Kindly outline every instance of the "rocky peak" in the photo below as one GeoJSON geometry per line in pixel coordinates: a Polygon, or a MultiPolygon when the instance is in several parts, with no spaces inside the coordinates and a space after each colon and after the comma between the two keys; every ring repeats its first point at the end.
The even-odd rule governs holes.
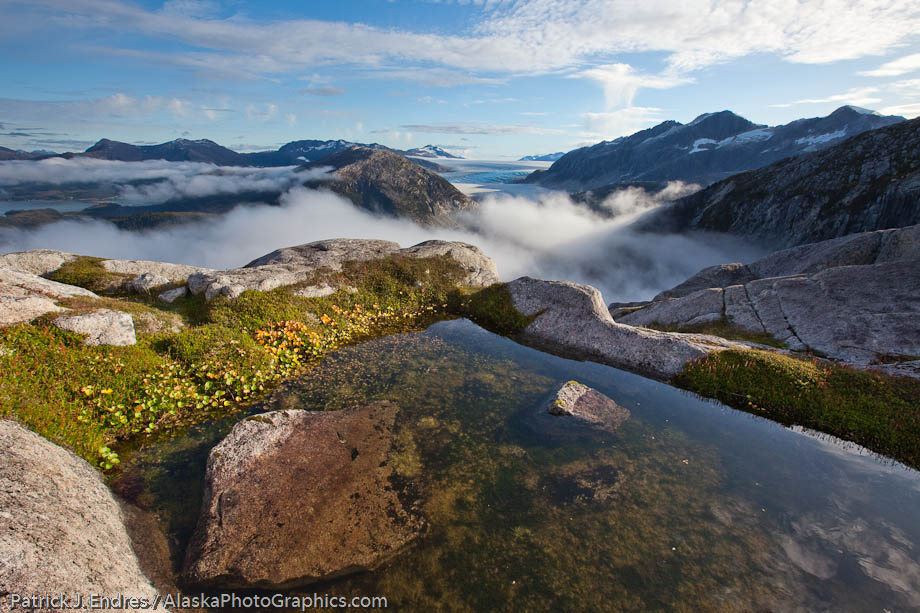
{"type": "Polygon", "coordinates": [[[454,187],[449,181],[391,151],[357,146],[353,147],[328,156],[317,162],[303,165],[300,169],[333,167],[337,179],[330,181],[307,181],[306,186],[329,189],[349,199],[359,207],[392,216],[407,217],[421,224],[456,226],[453,216],[458,212],[476,207],[476,203],[454,187]]]}

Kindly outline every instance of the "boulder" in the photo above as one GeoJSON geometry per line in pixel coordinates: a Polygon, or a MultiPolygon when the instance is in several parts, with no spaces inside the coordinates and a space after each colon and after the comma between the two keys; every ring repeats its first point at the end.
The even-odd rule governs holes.
{"type": "Polygon", "coordinates": [[[337,292],[339,288],[323,283],[325,284],[301,287],[294,292],[295,296],[306,298],[313,298],[329,296],[337,292]]]}
{"type": "Polygon", "coordinates": [[[137,344],[134,325],[132,317],[126,313],[104,309],[99,309],[88,313],[73,315],[63,315],[53,320],[52,324],[63,330],[86,335],[84,344],[88,346],[105,345],[124,346],[137,344]]]}
{"type": "Polygon", "coordinates": [[[226,438],[213,449],[208,459],[204,500],[196,532],[187,552],[184,575],[188,583],[205,587],[283,589],[371,569],[400,551],[423,531],[425,525],[416,508],[406,505],[389,459],[393,441],[393,426],[398,409],[393,403],[381,402],[335,412],[288,410],[265,413],[240,421],[226,438]]]}
{"type": "Polygon", "coordinates": [[[64,264],[78,257],[77,255],[61,251],[45,249],[0,254],[0,268],[6,268],[35,275],[46,275],[57,270],[64,264]]]}
{"type": "Polygon", "coordinates": [[[156,273],[146,272],[130,280],[129,285],[130,289],[138,293],[149,293],[154,289],[161,287],[170,283],[169,279],[156,273]]]}
{"type": "MultiPolygon", "coordinates": [[[[152,604],[158,595],[140,569],[124,524],[121,510],[98,472],[83,460],[12,421],[0,419],[0,568],[0,610],[11,610],[11,597],[37,595],[84,594],[82,610],[89,610],[89,594],[143,598],[152,604]]],[[[145,608],[128,606],[127,610],[141,610],[145,608]]]]}
{"type": "Polygon", "coordinates": [[[177,300],[186,296],[188,292],[187,287],[184,286],[163,292],[158,295],[158,300],[167,304],[171,304],[177,300]]]}
{"type": "Polygon", "coordinates": [[[0,284],[0,327],[22,322],[28,322],[47,313],[64,311],[65,309],[56,305],[54,300],[38,295],[12,295],[4,292],[4,288],[0,284]]]}
{"type": "Polygon", "coordinates": [[[464,268],[467,272],[467,277],[462,281],[466,285],[476,287],[486,287],[499,281],[497,268],[494,262],[477,247],[468,243],[433,240],[429,240],[399,251],[399,255],[407,257],[424,258],[446,255],[450,257],[464,268]]]}
{"type": "Polygon", "coordinates": [[[282,248],[260,257],[246,264],[244,268],[253,268],[271,265],[280,265],[294,269],[306,269],[315,270],[325,268],[335,271],[340,271],[345,261],[363,261],[383,258],[398,252],[400,247],[397,243],[384,240],[339,238],[324,240],[292,247],[282,248]]]}
{"type": "Polygon", "coordinates": [[[700,290],[711,288],[721,288],[726,286],[746,283],[756,278],[747,265],[740,263],[731,263],[712,266],[703,269],[682,283],[669,290],[665,290],[653,298],[651,302],[656,302],[685,296],[700,290]]]}
{"type": "Polygon", "coordinates": [[[775,252],[747,265],[739,263],[718,265],[705,268],[682,283],[655,296],[651,302],[686,296],[701,289],[712,288],[723,288],[734,285],[745,285],[757,279],[815,273],[831,268],[843,266],[876,264],[901,261],[920,261],[920,225],[901,228],[859,233],[819,242],[794,247],[775,252]]]}
{"type": "Polygon", "coordinates": [[[515,337],[521,342],[565,357],[595,361],[662,380],[668,380],[680,372],[687,362],[726,348],[740,348],[748,345],[705,335],[670,333],[648,330],[614,322],[597,289],[590,286],[561,281],[547,281],[523,277],[506,284],[514,306],[523,315],[536,318],[515,337]]]}
{"type": "Polygon", "coordinates": [[[719,320],[723,317],[724,306],[723,291],[720,287],[699,290],[680,299],[668,300],[653,303],[645,308],[633,311],[618,318],[618,322],[636,326],[645,326],[655,323],[666,325],[690,325],[719,320]]]}
{"type": "Polygon", "coordinates": [[[610,398],[591,388],[575,381],[569,381],[558,390],[547,409],[548,413],[558,416],[570,416],[603,430],[614,432],[627,420],[630,414],[628,409],[622,407],[610,398]]]}
{"type": "MultiPolygon", "coordinates": [[[[191,275],[188,280],[189,291],[196,295],[204,293],[206,299],[210,300],[221,295],[234,299],[247,290],[268,291],[280,287],[311,281],[319,271],[341,271],[344,263],[352,261],[365,261],[397,256],[420,258],[448,255],[460,264],[468,273],[463,283],[475,286],[487,286],[498,280],[495,264],[475,246],[459,242],[429,241],[401,250],[398,244],[390,241],[362,239],[331,239],[277,250],[254,260],[242,268],[191,275]]],[[[338,289],[328,283],[324,285],[338,289]]]]}
{"type": "Polygon", "coordinates": [[[75,286],[49,280],[37,275],[7,268],[0,268],[0,292],[5,292],[17,288],[30,295],[41,295],[51,298],[59,299],[75,297],[99,298],[96,294],[88,290],[75,286]]]}
{"type": "MultiPolygon", "coordinates": [[[[920,327],[916,323],[920,317],[920,266],[918,261],[893,261],[879,264],[842,266],[825,269],[813,274],[800,274],[755,280],[746,284],[702,291],[722,295],[724,306],[722,310],[727,322],[753,332],[765,332],[784,342],[789,349],[800,351],[808,350],[861,366],[876,364],[892,355],[909,357],[920,356],[920,327]]],[[[678,299],[656,302],[618,318],[620,323],[643,326],[652,323],[687,325],[701,321],[701,291],[678,299]]],[[[896,371],[911,375],[913,368],[901,367],[896,371]]],[[[713,304],[712,315],[718,314],[713,304]]]]}
{"type": "Polygon", "coordinates": [[[111,273],[134,276],[149,274],[167,279],[167,282],[178,283],[186,281],[191,274],[213,272],[214,269],[164,262],[137,260],[103,260],[101,264],[106,271],[111,273]]]}
{"type": "Polygon", "coordinates": [[[47,313],[67,310],[56,305],[57,300],[74,297],[86,297],[97,298],[96,294],[85,289],[48,280],[34,274],[8,268],[0,268],[0,327],[22,322],[28,322],[47,313]]]}

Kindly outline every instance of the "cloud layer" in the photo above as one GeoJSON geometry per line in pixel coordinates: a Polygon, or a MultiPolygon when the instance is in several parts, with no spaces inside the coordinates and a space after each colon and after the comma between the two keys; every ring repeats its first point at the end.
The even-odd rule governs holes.
{"type": "MultiPolygon", "coordinates": [[[[663,236],[635,235],[627,225],[637,216],[687,188],[675,184],[662,193],[650,195],[637,188],[612,194],[604,204],[614,217],[601,216],[563,194],[551,193],[536,199],[505,196],[487,196],[478,212],[463,218],[468,230],[425,229],[408,221],[375,216],[332,194],[295,187],[283,194],[280,206],[239,207],[214,221],[142,233],[122,231],[103,221],[67,221],[45,226],[34,231],[6,230],[0,232],[0,251],[51,248],[101,257],[158,260],[220,268],[234,268],[277,248],[333,237],[386,238],[406,246],[434,238],[464,241],[478,245],[497,262],[503,280],[526,275],[594,284],[610,301],[648,298],[662,289],[674,285],[705,266],[722,262],[753,259],[760,252],[724,237],[663,236]]],[[[178,170],[155,189],[180,189],[200,193],[226,193],[254,177],[238,174],[210,175],[205,184],[181,183],[185,175],[178,170]]],[[[279,177],[262,177],[272,182],[279,177]]]]}

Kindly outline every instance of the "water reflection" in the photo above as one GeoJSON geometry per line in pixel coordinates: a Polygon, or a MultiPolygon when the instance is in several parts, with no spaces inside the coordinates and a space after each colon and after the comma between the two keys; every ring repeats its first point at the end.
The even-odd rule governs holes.
{"type": "MultiPolygon", "coordinates": [[[[376,398],[399,403],[398,434],[393,451],[393,467],[420,487],[432,530],[413,549],[372,573],[350,577],[321,587],[332,594],[383,594],[397,610],[883,610],[920,608],[920,520],[920,476],[914,471],[843,451],[818,440],[643,378],[606,367],[551,357],[490,334],[465,321],[439,322],[424,332],[387,337],[332,354],[306,378],[284,385],[263,408],[337,409],[376,398]],[[546,400],[559,385],[572,378],[596,388],[630,410],[632,416],[615,435],[545,414],[546,400]]],[[[176,442],[155,461],[140,461],[140,486],[156,507],[178,498],[172,474],[184,470],[183,501],[195,476],[170,462],[197,449],[198,460],[229,425],[212,426],[198,443],[176,442]]],[[[192,512],[193,503],[168,509],[173,515],[192,512]]]]}

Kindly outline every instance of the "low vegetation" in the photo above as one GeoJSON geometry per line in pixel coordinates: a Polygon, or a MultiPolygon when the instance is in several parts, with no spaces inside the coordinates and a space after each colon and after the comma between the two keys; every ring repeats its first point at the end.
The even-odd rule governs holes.
{"type": "Polygon", "coordinates": [[[733,324],[723,318],[719,320],[688,325],[667,325],[655,323],[645,327],[664,332],[674,332],[704,334],[716,336],[726,339],[751,342],[783,349],[787,347],[785,343],[764,332],[753,332],[733,324]]]}
{"type": "Polygon", "coordinates": [[[48,275],[49,279],[62,283],[79,286],[92,291],[104,291],[115,285],[119,285],[127,276],[109,272],[102,266],[103,258],[84,256],[79,256],[74,259],[63,264],[59,269],[48,275]]]}
{"type": "Polygon", "coordinates": [[[481,326],[495,333],[510,336],[522,330],[534,320],[539,314],[535,314],[529,317],[522,314],[515,308],[509,291],[504,283],[499,283],[462,298],[458,306],[462,315],[481,326]]]}
{"type": "MultiPolygon", "coordinates": [[[[118,448],[134,444],[155,433],[164,433],[244,407],[284,379],[304,371],[324,355],[344,345],[450,316],[449,305],[458,305],[458,283],[464,272],[447,256],[423,259],[398,258],[349,264],[339,273],[328,273],[322,278],[344,288],[325,298],[296,297],[297,285],[263,293],[250,291],[233,300],[221,296],[209,303],[192,296],[167,306],[142,297],[94,301],[94,306],[118,309],[147,320],[180,321],[182,326],[139,328],[138,344],[130,347],[85,347],[81,337],[55,329],[48,318],[0,330],[0,383],[0,414],[17,418],[37,432],[107,470],[119,463],[118,448]]],[[[91,288],[107,281],[98,259],[83,257],[54,274],[57,280],[91,288]]],[[[89,308],[86,299],[71,299],[65,305],[75,310],[89,308]]]]}
{"type": "Polygon", "coordinates": [[[795,424],[832,434],[856,443],[920,469],[920,381],[909,378],[899,378],[837,365],[814,359],[806,359],[760,350],[730,350],[713,354],[701,361],[690,363],[675,381],[679,386],[737,408],[787,424],[795,424]]]}

